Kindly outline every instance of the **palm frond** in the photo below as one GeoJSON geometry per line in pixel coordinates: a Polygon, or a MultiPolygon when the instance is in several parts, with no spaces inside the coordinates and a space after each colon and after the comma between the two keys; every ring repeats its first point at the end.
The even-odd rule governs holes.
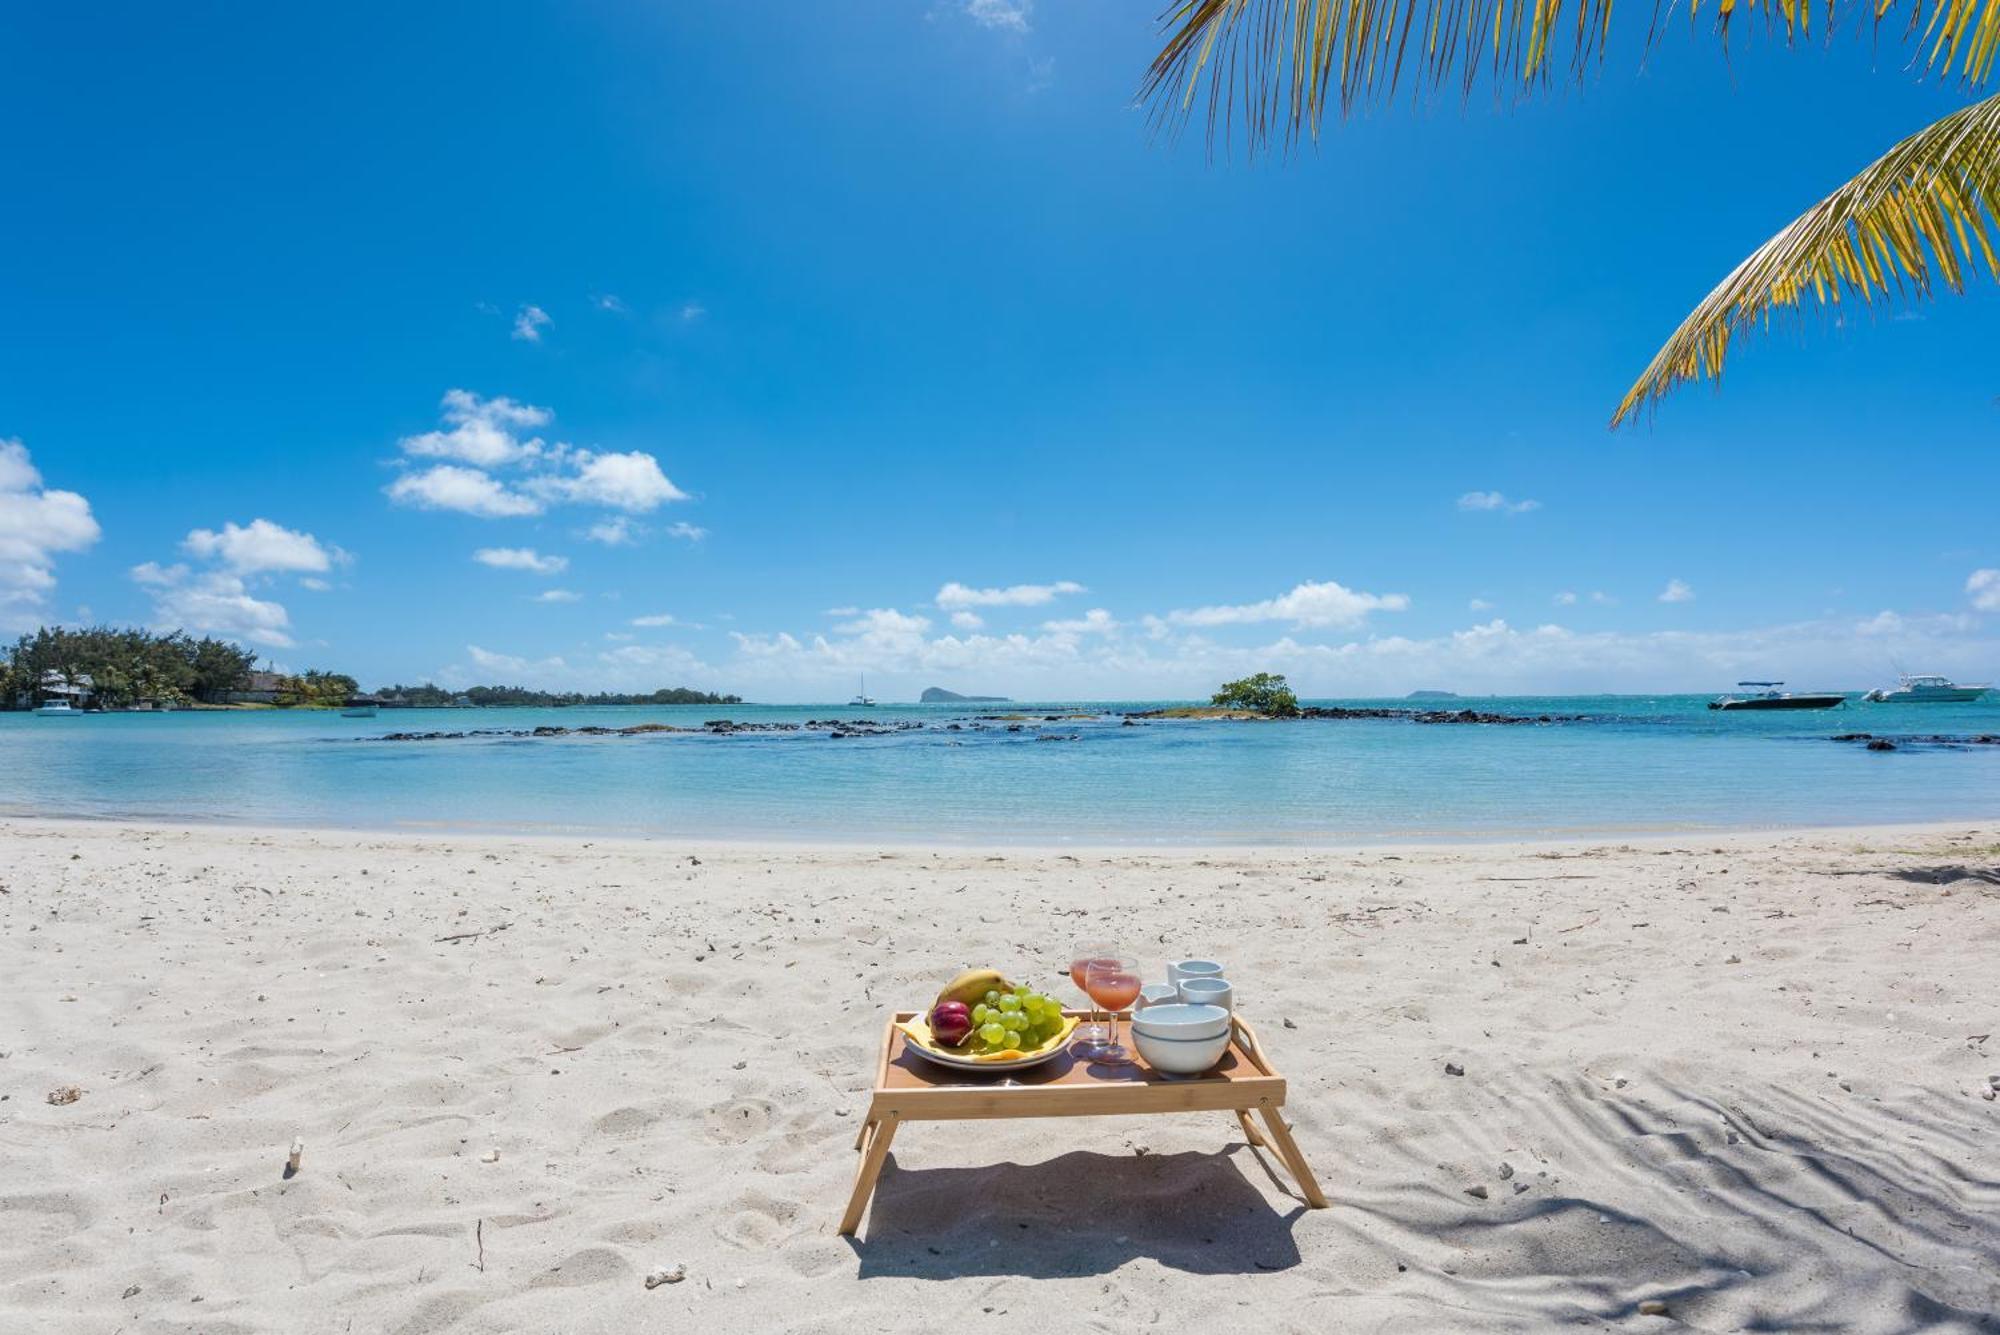
{"type": "Polygon", "coordinates": [[[1846,294],[1869,304],[1880,298],[1929,298],[1939,286],[1963,292],[1967,275],[1983,263],[1988,273],[2000,278],[1993,242],[2000,233],[2000,94],[1957,111],[1909,137],[1767,241],[1732,271],[1695,309],[1667,341],[1617,407],[1611,426],[1687,381],[1718,377],[1734,331],[1802,305],[1808,295],[1821,306],[1836,306],[1846,294]]]}
{"type": "MultiPolygon", "coordinates": [[[[1580,78],[1604,52],[1613,10],[1612,0],[1171,0],[1159,22],[1166,36],[1140,90],[1158,125],[1177,129],[1205,94],[1210,145],[1241,130],[1252,153],[1274,143],[1289,147],[1303,134],[1315,138],[1331,100],[1346,114],[1358,103],[1392,96],[1406,78],[1421,89],[1457,84],[1468,94],[1483,75],[1500,88],[1526,89],[1546,82],[1559,67],[1580,78]]],[[[2000,52],[2000,0],[1817,0],[1717,0],[1713,11],[1722,34],[1744,10],[1758,11],[1793,38],[1811,36],[1816,19],[1829,34],[1843,12],[1863,16],[1879,30],[1901,11],[1905,37],[1924,44],[1917,63],[1937,75],[1955,75],[1975,88],[1986,81],[2000,52]]],[[[1654,30],[1673,0],[1655,0],[1654,30]]],[[[1690,17],[1700,17],[1703,0],[1689,0],[1690,17]]]]}

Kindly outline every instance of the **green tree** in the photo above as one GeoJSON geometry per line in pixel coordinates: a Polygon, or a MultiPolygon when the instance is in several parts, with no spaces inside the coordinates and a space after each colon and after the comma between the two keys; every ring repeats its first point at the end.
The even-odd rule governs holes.
{"type": "Polygon", "coordinates": [[[223,703],[229,693],[246,688],[255,659],[255,654],[233,644],[212,638],[205,638],[192,644],[189,659],[191,678],[187,689],[195,699],[210,703],[223,703]]]}
{"type": "Polygon", "coordinates": [[[1300,712],[1298,702],[1284,675],[1261,672],[1251,676],[1226,683],[1212,696],[1212,704],[1218,707],[1246,710],[1270,717],[1296,717],[1300,712]]]}
{"type": "MultiPolygon", "coordinates": [[[[1176,125],[1205,97],[1210,139],[1241,131],[1252,150],[1316,136],[1329,104],[1346,114],[1358,103],[1388,99],[1403,79],[1431,88],[1457,83],[1467,91],[1485,73],[1504,91],[1537,87],[1565,62],[1579,79],[1605,55],[1614,6],[1606,0],[1525,0],[1344,0],[1172,0],[1161,21],[1167,35],[1144,84],[1158,121],[1176,125]]],[[[1811,303],[1828,309],[1847,297],[1865,302],[1964,289],[1966,275],[1981,266],[2000,278],[1993,242],[2000,233],[2000,96],[1986,96],[1905,138],[1786,226],[1733,269],[1680,324],[1617,406],[1611,426],[1690,380],[1719,377],[1732,336],[1811,303]]],[[[1809,36],[1816,16],[1830,34],[1840,16],[1865,14],[1878,34],[1922,44],[1910,65],[1971,91],[1983,88],[2000,50],[2000,0],[1880,0],[1866,8],[1853,0],[1721,0],[1716,13],[1724,37],[1737,9],[1757,9],[1793,37],[1809,36]]]]}

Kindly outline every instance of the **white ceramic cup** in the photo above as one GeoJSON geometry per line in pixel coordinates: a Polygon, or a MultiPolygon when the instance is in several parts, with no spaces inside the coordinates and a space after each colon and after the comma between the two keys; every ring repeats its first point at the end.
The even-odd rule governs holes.
{"type": "Polygon", "coordinates": [[[1177,984],[1150,984],[1143,987],[1133,1006],[1133,1011],[1135,1015],[1147,1007],[1153,1005],[1177,1003],[1182,1000],[1177,984]]]}
{"type": "Polygon", "coordinates": [[[1178,997],[1183,1003],[1214,1005],[1233,1012],[1233,988],[1227,980],[1213,976],[1184,977],[1177,985],[1178,997]]]}
{"type": "Polygon", "coordinates": [[[1170,962],[1168,968],[1168,980],[1176,986],[1185,979],[1195,977],[1221,977],[1225,975],[1224,966],[1219,962],[1203,959],[1187,959],[1170,962]]]}

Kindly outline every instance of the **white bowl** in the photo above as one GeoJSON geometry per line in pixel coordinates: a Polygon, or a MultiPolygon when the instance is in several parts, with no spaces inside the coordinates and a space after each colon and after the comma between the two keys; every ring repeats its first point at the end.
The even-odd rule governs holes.
{"type": "Polygon", "coordinates": [[[1233,1012],[1233,987],[1224,979],[1217,977],[1193,977],[1184,979],[1178,984],[1177,995],[1181,1002],[1192,1005],[1214,1005],[1233,1012]]]}
{"type": "Polygon", "coordinates": [[[1132,1040],[1140,1055],[1154,1071],[1175,1075],[1195,1075],[1209,1070],[1221,1059],[1229,1047],[1230,1037],[1226,1031],[1213,1037],[1197,1039],[1168,1038],[1134,1028],[1132,1040]]]}
{"type": "Polygon", "coordinates": [[[1131,1027],[1135,1032],[1175,1041],[1206,1040],[1220,1037],[1226,1040],[1231,1028],[1230,1012],[1216,1005],[1160,1004],[1148,1007],[1132,1016],[1131,1027]]]}
{"type": "Polygon", "coordinates": [[[1223,965],[1215,961],[1202,959],[1187,959],[1168,963],[1168,981],[1177,984],[1187,978],[1196,977],[1225,977],[1226,971],[1223,965]]]}

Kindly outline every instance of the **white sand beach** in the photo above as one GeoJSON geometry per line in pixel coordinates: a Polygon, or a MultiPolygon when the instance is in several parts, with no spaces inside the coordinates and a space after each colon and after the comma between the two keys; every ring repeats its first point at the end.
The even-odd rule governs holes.
{"type": "Polygon", "coordinates": [[[4,821],[0,843],[0,1331],[329,1332],[736,1330],[1539,1330],[1994,1330],[2000,1298],[2000,850],[2000,825],[1340,851],[1049,852],[775,847],[4,821]],[[860,1240],[836,1236],[883,1016],[921,1004],[961,966],[985,964],[1055,987],[1080,936],[1114,937],[1154,963],[1195,951],[1222,957],[1290,1085],[1290,1117],[1333,1207],[1308,1212],[1229,1115],[917,1124],[903,1130],[860,1240]],[[648,1272],[677,1265],[685,1279],[648,1289],[648,1272]]]}

